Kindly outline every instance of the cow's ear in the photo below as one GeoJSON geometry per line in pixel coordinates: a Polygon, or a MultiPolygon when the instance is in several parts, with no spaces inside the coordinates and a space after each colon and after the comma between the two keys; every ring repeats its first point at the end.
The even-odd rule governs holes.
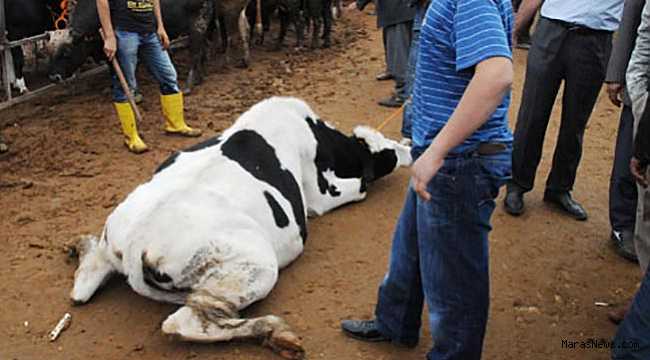
{"type": "Polygon", "coordinates": [[[374,129],[370,127],[366,126],[358,126],[354,128],[353,132],[353,136],[364,141],[371,153],[377,153],[385,149],[389,149],[393,148],[393,142],[385,138],[381,133],[374,129]]]}

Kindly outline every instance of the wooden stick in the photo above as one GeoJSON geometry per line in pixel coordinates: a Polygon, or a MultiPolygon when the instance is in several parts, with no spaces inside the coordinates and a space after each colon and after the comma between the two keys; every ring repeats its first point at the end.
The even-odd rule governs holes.
{"type": "MultiPolygon", "coordinates": [[[[128,101],[132,108],[135,114],[137,122],[141,122],[143,118],[135,101],[133,94],[132,94],[118,61],[117,60],[115,54],[111,60],[111,63],[114,69],[119,80],[121,86],[125,94],[127,95],[128,101]]],[[[104,29],[99,29],[100,34],[103,40],[105,40],[105,36],[103,30],[104,29]]]]}

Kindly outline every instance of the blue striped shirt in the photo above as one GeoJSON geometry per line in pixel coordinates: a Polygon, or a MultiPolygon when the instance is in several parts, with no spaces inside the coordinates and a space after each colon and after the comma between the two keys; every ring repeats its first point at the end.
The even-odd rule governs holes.
{"type": "MultiPolygon", "coordinates": [[[[413,142],[416,147],[427,147],[447,122],[458,104],[473,75],[473,67],[482,61],[492,57],[501,57],[512,58],[511,43],[511,36],[513,20],[511,0],[432,0],[423,22],[420,37],[420,50],[416,68],[416,75],[413,94],[413,142]]],[[[487,122],[453,152],[461,151],[474,147],[481,142],[512,142],[512,135],[508,127],[507,114],[510,98],[508,93],[487,122]]]]}

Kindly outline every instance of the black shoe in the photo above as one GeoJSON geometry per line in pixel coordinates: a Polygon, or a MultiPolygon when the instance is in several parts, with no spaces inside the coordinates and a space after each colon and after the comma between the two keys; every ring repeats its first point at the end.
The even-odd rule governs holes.
{"type": "Polygon", "coordinates": [[[573,199],[568,191],[564,191],[558,192],[554,191],[546,190],[544,194],[544,201],[556,205],[560,209],[564,211],[570,215],[577,220],[582,221],[587,220],[587,213],[581,205],[573,199]]]}
{"type": "Polygon", "coordinates": [[[634,241],[634,235],[633,231],[627,230],[620,231],[612,230],[611,239],[613,243],[617,253],[622,257],[630,261],[634,262],[638,262],[638,258],[635,250],[634,241]]]}
{"type": "Polygon", "coordinates": [[[385,73],[378,74],[376,77],[376,80],[379,81],[383,81],[390,80],[394,79],[394,76],[391,74],[387,72],[383,72],[385,73]]]}
{"type": "Polygon", "coordinates": [[[508,187],[506,196],[504,200],[504,206],[507,213],[514,216],[520,216],[524,211],[524,206],[523,193],[520,189],[509,186],[508,187]]]}
{"type": "Polygon", "coordinates": [[[398,108],[402,106],[405,100],[404,99],[394,95],[393,95],[388,98],[379,101],[378,104],[381,106],[394,108],[398,108]]]}
{"type": "Polygon", "coordinates": [[[346,335],[355,339],[368,342],[387,342],[392,340],[380,332],[377,327],[376,321],[374,320],[345,320],[341,321],[341,328],[346,335]]]}

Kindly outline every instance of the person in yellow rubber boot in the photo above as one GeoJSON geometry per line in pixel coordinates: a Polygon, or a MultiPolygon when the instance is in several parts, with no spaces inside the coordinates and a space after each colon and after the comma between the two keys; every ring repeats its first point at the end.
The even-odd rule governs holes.
{"type": "MultiPolygon", "coordinates": [[[[170,42],[162,20],[160,5],[160,0],[96,0],[98,12],[102,28],[105,35],[104,52],[110,61],[116,55],[131,90],[136,88],[135,70],[140,56],[146,64],[149,71],[160,85],[162,111],[165,119],[165,132],[191,137],[201,136],[201,130],[189,127],[184,121],[183,100],[177,81],[177,74],[167,51],[170,42]]],[[[127,97],[119,83],[117,76],[112,74],[112,91],[115,108],[125,136],[125,143],[131,152],[140,153],[146,151],[147,147],[138,134],[134,113],[127,101],[127,97]]]]}

